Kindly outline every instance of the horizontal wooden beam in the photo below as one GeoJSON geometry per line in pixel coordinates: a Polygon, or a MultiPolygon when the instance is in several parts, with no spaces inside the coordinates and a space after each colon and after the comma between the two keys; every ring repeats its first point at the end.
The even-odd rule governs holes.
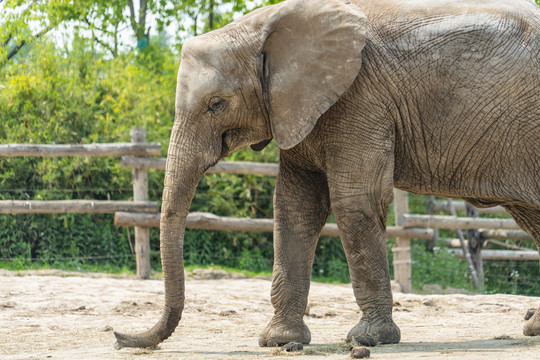
{"type": "MultiPolygon", "coordinates": [[[[496,207],[483,208],[479,208],[479,213],[492,214],[508,214],[505,209],[501,206],[494,206],[496,207]]],[[[449,212],[448,204],[446,200],[442,201],[437,200],[433,204],[431,211],[435,212],[440,211],[449,212]]],[[[453,204],[456,211],[461,212],[459,211],[465,212],[465,201],[460,201],[452,200],[453,204]]]]}
{"type": "Polygon", "coordinates": [[[141,212],[148,213],[158,213],[158,208],[157,202],[151,201],[113,201],[91,200],[73,200],[43,201],[35,200],[29,201],[7,200],[2,200],[0,203],[0,214],[43,214],[66,213],[114,213],[120,211],[127,211],[135,213],[141,212]]]}
{"type": "Polygon", "coordinates": [[[483,218],[461,217],[434,215],[427,215],[405,214],[403,226],[408,228],[411,227],[434,228],[454,230],[461,229],[508,229],[512,230],[516,229],[520,229],[513,219],[497,219],[483,218]]]}
{"type": "Polygon", "coordinates": [[[432,240],[434,235],[433,229],[421,228],[405,228],[401,226],[387,226],[386,233],[386,238],[394,238],[398,237],[411,239],[412,238],[427,240],[432,240]]]}
{"type": "MultiPolygon", "coordinates": [[[[246,162],[242,161],[220,161],[213,167],[207,170],[206,174],[219,173],[224,173],[244,175],[277,176],[279,164],[275,163],[246,162]]],[[[122,158],[120,166],[141,169],[154,169],[165,170],[166,162],[166,158],[141,158],[127,157],[128,156],[122,158]]]]}
{"type": "Polygon", "coordinates": [[[94,143],[92,144],[59,144],[51,145],[29,144],[8,144],[0,145],[0,157],[54,157],[75,156],[96,157],[133,155],[134,156],[161,156],[161,143],[94,143]]]}
{"type": "MultiPolygon", "coordinates": [[[[529,260],[533,261],[534,260],[538,261],[540,259],[538,251],[505,250],[481,250],[481,256],[483,260],[529,260]]],[[[449,252],[459,257],[463,257],[463,253],[461,249],[448,249],[449,252]]]]}
{"type": "Polygon", "coordinates": [[[138,169],[152,169],[165,170],[166,164],[166,158],[137,158],[129,156],[123,156],[121,160],[120,165],[123,167],[138,169]]]}
{"type": "MultiPolygon", "coordinates": [[[[494,239],[484,239],[483,242],[483,249],[489,249],[491,244],[502,246],[509,249],[520,250],[524,250],[525,248],[498,240],[494,239]]],[[[461,240],[457,238],[443,238],[438,240],[442,242],[448,247],[451,248],[461,248],[461,240]]],[[[464,240],[465,247],[468,247],[468,240],[464,240]]]]}
{"type": "Polygon", "coordinates": [[[243,175],[275,176],[274,177],[278,175],[279,164],[275,163],[248,162],[238,161],[220,161],[213,167],[207,170],[207,174],[219,173],[223,173],[243,175]]]}
{"type": "MultiPolygon", "coordinates": [[[[210,213],[198,212],[193,212],[188,215],[186,223],[186,228],[196,229],[230,231],[261,232],[273,232],[274,227],[274,223],[273,219],[262,219],[240,218],[218,216],[210,213]]],[[[160,214],[152,214],[117,212],[115,216],[114,224],[118,226],[132,226],[159,227],[160,218],[160,214]]],[[[406,229],[401,227],[389,226],[386,235],[388,238],[397,237],[403,237],[425,239],[433,239],[433,230],[429,229],[406,229]]],[[[339,232],[336,224],[326,224],[321,233],[322,236],[339,236],[339,232]]]]}
{"type": "MultiPolygon", "coordinates": [[[[461,240],[456,238],[442,238],[444,239],[439,239],[439,241],[444,243],[447,247],[452,248],[461,248],[461,240]]],[[[468,246],[468,240],[464,240],[464,243],[467,248],[468,246]]]]}
{"type": "Polygon", "coordinates": [[[523,230],[502,230],[492,229],[486,230],[480,229],[480,232],[482,239],[506,240],[508,239],[512,240],[516,240],[533,241],[532,237],[523,230]]]}

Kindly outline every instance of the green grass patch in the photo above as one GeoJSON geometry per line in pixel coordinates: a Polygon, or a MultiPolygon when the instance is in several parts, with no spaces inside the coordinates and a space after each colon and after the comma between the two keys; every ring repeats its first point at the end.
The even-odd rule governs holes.
{"type": "Polygon", "coordinates": [[[12,271],[43,270],[47,270],[52,269],[65,271],[97,273],[118,274],[136,274],[135,270],[125,266],[120,266],[112,264],[98,264],[94,263],[88,264],[75,264],[71,261],[61,262],[57,262],[53,265],[44,262],[38,261],[29,262],[24,259],[19,260],[9,261],[0,261],[0,268],[12,271]]]}

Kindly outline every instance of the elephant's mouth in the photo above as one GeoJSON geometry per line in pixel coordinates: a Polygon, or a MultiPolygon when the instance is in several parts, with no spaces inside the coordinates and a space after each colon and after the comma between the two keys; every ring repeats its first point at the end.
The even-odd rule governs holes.
{"type": "Polygon", "coordinates": [[[223,158],[227,156],[234,150],[235,150],[234,137],[235,139],[234,133],[237,131],[234,129],[230,130],[228,130],[223,133],[221,137],[221,153],[220,158],[223,158]]]}
{"type": "Polygon", "coordinates": [[[228,155],[229,151],[229,147],[227,142],[230,135],[229,136],[228,131],[226,131],[222,134],[221,139],[221,153],[220,157],[222,158],[228,155]]]}

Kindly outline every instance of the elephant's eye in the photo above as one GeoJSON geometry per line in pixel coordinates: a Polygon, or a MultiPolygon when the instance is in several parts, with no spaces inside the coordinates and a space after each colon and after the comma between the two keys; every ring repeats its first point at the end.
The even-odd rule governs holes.
{"type": "Polygon", "coordinates": [[[225,100],[219,97],[216,96],[211,98],[208,105],[208,109],[207,111],[213,114],[217,114],[219,111],[223,110],[225,104],[225,100]]]}

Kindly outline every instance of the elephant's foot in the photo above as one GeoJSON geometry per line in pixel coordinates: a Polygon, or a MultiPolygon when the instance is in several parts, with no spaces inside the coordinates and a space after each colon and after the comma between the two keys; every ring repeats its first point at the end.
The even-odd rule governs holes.
{"type": "Polygon", "coordinates": [[[540,308],[535,311],[535,312],[526,323],[523,330],[523,334],[527,336],[540,336],[540,308]]]}
{"type": "Polygon", "coordinates": [[[303,321],[293,323],[294,324],[276,320],[274,317],[260,335],[259,340],[259,345],[262,347],[274,347],[281,346],[290,342],[294,342],[304,344],[309,344],[311,340],[311,336],[310,331],[303,321]]]}
{"type": "Polygon", "coordinates": [[[374,346],[379,343],[384,344],[390,344],[399,343],[400,339],[400,330],[391,318],[375,321],[369,321],[363,318],[362,318],[359,323],[350,330],[347,336],[347,341],[354,342],[366,346],[374,346]]]}

